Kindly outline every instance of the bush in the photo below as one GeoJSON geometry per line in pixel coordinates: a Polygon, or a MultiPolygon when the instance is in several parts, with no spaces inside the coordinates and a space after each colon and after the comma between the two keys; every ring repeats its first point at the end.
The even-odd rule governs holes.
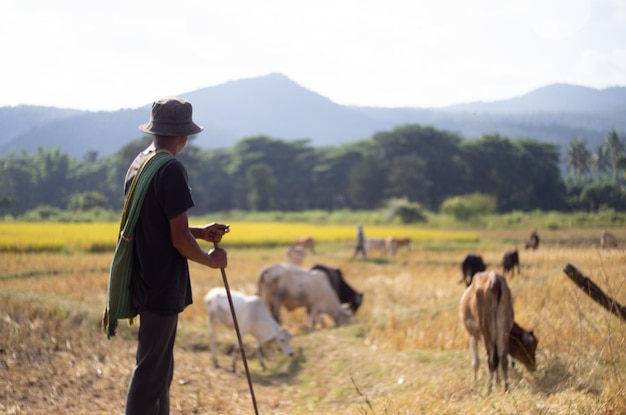
{"type": "Polygon", "coordinates": [[[452,215],[459,221],[468,221],[476,217],[491,214],[496,211],[497,203],[495,197],[479,193],[474,193],[466,195],[452,197],[443,201],[440,208],[441,213],[452,215]]]}
{"type": "Polygon", "coordinates": [[[387,202],[387,209],[386,216],[387,220],[392,222],[397,220],[401,223],[410,223],[427,222],[427,217],[422,206],[419,203],[407,201],[409,200],[403,198],[399,199],[393,199],[387,202]]]}

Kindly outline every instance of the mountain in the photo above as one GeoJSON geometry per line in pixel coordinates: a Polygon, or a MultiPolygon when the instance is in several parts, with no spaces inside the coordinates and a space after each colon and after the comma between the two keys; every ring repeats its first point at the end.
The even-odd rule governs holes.
{"type": "MultiPolygon", "coordinates": [[[[493,133],[512,138],[531,138],[564,146],[576,137],[583,137],[594,148],[613,128],[622,134],[626,129],[626,87],[616,87],[600,90],[575,85],[557,84],[540,88],[518,97],[492,102],[477,102],[438,108],[387,108],[342,106],[315,92],[302,87],[281,74],[270,74],[262,77],[234,80],[218,85],[179,94],[193,104],[195,121],[206,128],[194,141],[194,145],[209,149],[232,147],[239,139],[260,134],[287,140],[309,139],[313,146],[330,146],[369,138],[379,131],[389,131],[399,125],[416,123],[454,132],[465,138],[474,138],[493,133]]],[[[95,112],[43,107],[18,106],[0,108],[0,153],[35,151],[39,146],[48,147],[58,146],[71,156],[80,157],[93,150],[106,157],[143,134],[136,127],[148,120],[150,102],[139,108],[107,112],[95,112]]]]}
{"type": "Polygon", "coordinates": [[[599,114],[608,110],[626,112],[626,87],[615,87],[599,90],[582,86],[567,84],[555,84],[539,88],[524,95],[506,100],[487,103],[479,102],[462,104],[446,107],[445,110],[456,112],[502,114],[553,113],[584,113],[599,114]]]}

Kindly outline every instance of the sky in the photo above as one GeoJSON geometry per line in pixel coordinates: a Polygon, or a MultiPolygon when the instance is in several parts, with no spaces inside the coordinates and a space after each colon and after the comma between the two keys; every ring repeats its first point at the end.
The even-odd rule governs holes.
{"type": "Polygon", "coordinates": [[[614,86],[626,86],[626,0],[199,0],[111,0],[95,2],[82,0],[0,0],[0,106],[39,105],[95,111],[140,107],[164,96],[172,96],[234,80],[281,73],[300,85],[343,105],[435,108],[451,104],[512,98],[553,83],[569,83],[601,89],[614,86]]]}

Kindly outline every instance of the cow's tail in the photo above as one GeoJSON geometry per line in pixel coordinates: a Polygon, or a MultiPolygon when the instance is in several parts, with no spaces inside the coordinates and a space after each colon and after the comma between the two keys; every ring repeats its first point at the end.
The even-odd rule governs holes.
{"type": "Polygon", "coordinates": [[[492,293],[495,297],[494,318],[492,319],[494,327],[493,328],[493,332],[495,336],[493,340],[494,342],[494,351],[491,364],[493,368],[497,368],[499,364],[498,337],[497,335],[499,322],[498,317],[501,313],[498,312],[503,292],[502,287],[501,280],[496,277],[493,282],[491,287],[492,293]]]}

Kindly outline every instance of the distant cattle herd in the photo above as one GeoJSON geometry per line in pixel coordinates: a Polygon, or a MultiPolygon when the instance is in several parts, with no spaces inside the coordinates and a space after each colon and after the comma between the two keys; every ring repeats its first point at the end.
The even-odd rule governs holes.
{"type": "MultiPolygon", "coordinates": [[[[301,267],[307,254],[315,255],[315,240],[307,235],[290,245],[285,249],[285,262],[267,266],[261,269],[257,277],[257,293],[251,296],[233,290],[232,297],[242,335],[249,334],[256,338],[260,366],[264,368],[261,346],[274,342],[288,355],[292,355],[291,332],[281,326],[281,309],[293,310],[297,308],[304,308],[309,316],[311,328],[325,325],[323,315],[328,316],[336,326],[349,322],[363,303],[364,295],[349,284],[340,269],[323,264],[315,264],[307,269],[301,267]]],[[[502,273],[487,271],[488,267],[481,256],[475,253],[468,254],[461,263],[461,281],[466,287],[459,304],[460,320],[469,334],[474,374],[476,380],[479,363],[478,352],[479,343],[487,350],[488,380],[488,390],[492,389],[492,380],[499,367],[503,375],[505,391],[508,389],[508,363],[517,361],[533,372],[537,366],[535,357],[538,341],[533,331],[524,328],[514,320],[512,296],[506,277],[520,275],[520,260],[518,250],[513,247],[505,250],[501,262],[502,273]]],[[[218,367],[216,355],[216,324],[233,328],[233,323],[224,290],[216,288],[207,293],[205,301],[210,330],[210,348],[214,367],[218,367]]],[[[365,238],[365,250],[378,250],[393,256],[402,248],[411,251],[411,240],[407,238],[365,238]]],[[[612,233],[604,232],[600,239],[600,247],[605,249],[618,247],[618,241],[612,233]]],[[[525,244],[525,249],[538,250],[540,241],[538,233],[533,230],[525,244]]],[[[236,354],[233,350],[231,370],[235,369],[236,354]]]]}

